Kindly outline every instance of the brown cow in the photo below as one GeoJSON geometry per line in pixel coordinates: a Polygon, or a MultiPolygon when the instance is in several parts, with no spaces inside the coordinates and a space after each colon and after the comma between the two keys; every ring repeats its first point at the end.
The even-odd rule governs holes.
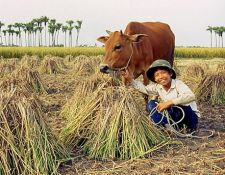
{"type": "MultiPolygon", "coordinates": [[[[116,31],[114,32],[108,32],[110,36],[103,36],[98,38],[97,40],[105,44],[105,49],[106,53],[102,63],[100,66],[100,71],[104,73],[108,73],[113,70],[118,70],[118,71],[126,69],[136,78],[143,74],[144,82],[146,86],[149,82],[145,73],[154,60],[159,59],[165,59],[169,61],[173,66],[174,57],[175,37],[168,24],[157,22],[145,22],[141,23],[137,22],[130,22],[127,26],[124,33],[116,31]]],[[[126,83],[126,80],[123,82],[126,83]]]]}

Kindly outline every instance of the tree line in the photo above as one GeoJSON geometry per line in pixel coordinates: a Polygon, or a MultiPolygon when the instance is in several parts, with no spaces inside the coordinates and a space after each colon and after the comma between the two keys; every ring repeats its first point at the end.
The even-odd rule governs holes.
{"type": "Polygon", "coordinates": [[[72,20],[67,20],[65,24],[57,22],[56,19],[51,19],[46,16],[41,16],[40,18],[36,18],[31,20],[30,22],[25,23],[21,23],[15,22],[17,23],[7,25],[0,21],[0,46],[28,46],[26,47],[35,46],[48,46],[52,47],[57,46],[72,47],[73,45],[73,40],[72,33],[73,35],[73,30],[76,29],[76,38],[75,45],[78,46],[79,33],[80,33],[82,22],[81,20],[74,21],[72,20]],[[63,33],[63,37],[64,39],[63,43],[59,43],[59,39],[60,31],[63,33]],[[4,29],[2,28],[5,27],[4,29]]]}
{"type": "Polygon", "coordinates": [[[208,26],[206,30],[210,32],[211,35],[210,46],[213,47],[213,40],[212,42],[213,38],[213,33],[214,31],[215,43],[214,47],[222,47],[223,49],[223,34],[225,31],[225,27],[223,26],[208,26]]]}

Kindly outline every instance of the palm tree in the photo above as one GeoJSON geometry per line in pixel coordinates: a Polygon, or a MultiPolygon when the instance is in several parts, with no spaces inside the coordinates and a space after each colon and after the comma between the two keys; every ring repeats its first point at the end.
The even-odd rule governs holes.
{"type": "Polygon", "coordinates": [[[6,38],[7,30],[4,30],[2,31],[5,39],[5,46],[7,46],[7,42],[6,38]]]}
{"type": "Polygon", "coordinates": [[[52,46],[55,46],[55,39],[56,25],[56,20],[55,19],[51,19],[48,24],[48,30],[50,35],[51,33],[52,41],[52,46]]]}
{"type": "Polygon", "coordinates": [[[22,23],[15,23],[14,26],[16,28],[18,28],[19,34],[18,32],[19,36],[18,34],[19,40],[19,44],[17,45],[22,46],[21,32],[21,27],[22,29],[23,25],[22,23]]]}
{"type": "Polygon", "coordinates": [[[218,31],[218,27],[213,27],[213,29],[215,36],[215,47],[219,46],[219,43],[217,46],[217,39],[218,31]]]}
{"type": "Polygon", "coordinates": [[[11,38],[12,30],[12,26],[14,25],[10,24],[7,26],[8,28],[7,32],[8,30],[8,45],[11,46],[12,46],[11,38]]]}
{"type": "Polygon", "coordinates": [[[210,31],[211,36],[211,40],[210,45],[212,49],[212,35],[213,27],[211,26],[207,26],[209,27],[205,30],[210,31]]]}
{"type": "Polygon", "coordinates": [[[41,18],[43,23],[44,23],[45,29],[45,46],[47,46],[47,24],[49,20],[50,19],[46,16],[42,16],[41,18]]]}
{"type": "Polygon", "coordinates": [[[81,29],[82,21],[78,20],[77,22],[78,26],[77,24],[75,27],[77,31],[76,44],[77,47],[78,45],[78,41],[80,29],[81,29]]]}
{"type": "Polygon", "coordinates": [[[56,42],[57,46],[58,44],[59,33],[62,26],[62,23],[57,23],[56,26],[56,42]]]}
{"type": "Polygon", "coordinates": [[[2,28],[5,24],[0,21],[0,33],[1,41],[0,45],[4,44],[3,43],[2,41],[2,37],[1,30],[2,28]]]}
{"type": "Polygon", "coordinates": [[[69,25],[68,29],[69,33],[69,47],[72,47],[72,31],[74,27],[71,25],[75,22],[73,20],[69,20],[65,22],[69,25]]]}
{"type": "MultiPolygon", "coordinates": [[[[223,49],[223,31],[224,33],[225,31],[225,27],[221,26],[219,28],[218,26],[217,32],[218,30],[219,40],[220,40],[221,37],[221,43],[222,45],[221,45],[223,49]]],[[[219,42],[219,43],[220,43],[220,42],[219,42]]]]}
{"type": "Polygon", "coordinates": [[[65,34],[64,42],[65,41],[64,47],[66,47],[66,35],[68,28],[68,26],[62,26],[62,30],[65,34]]]}

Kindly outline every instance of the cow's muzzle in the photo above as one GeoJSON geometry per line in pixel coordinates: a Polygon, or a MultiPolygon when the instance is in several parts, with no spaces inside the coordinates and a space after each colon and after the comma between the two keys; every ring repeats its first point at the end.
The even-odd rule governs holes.
{"type": "Polygon", "coordinates": [[[106,74],[110,73],[110,69],[109,69],[108,65],[100,65],[100,72],[104,73],[108,73],[106,74]]]}

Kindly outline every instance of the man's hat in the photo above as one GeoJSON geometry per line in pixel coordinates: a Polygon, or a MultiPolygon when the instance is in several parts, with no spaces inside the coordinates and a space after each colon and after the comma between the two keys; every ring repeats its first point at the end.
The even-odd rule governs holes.
{"type": "Polygon", "coordinates": [[[155,72],[158,68],[162,68],[168,70],[172,72],[172,77],[170,78],[174,79],[176,78],[176,74],[174,70],[173,71],[172,67],[168,61],[161,59],[157,59],[159,60],[155,60],[148,69],[146,73],[148,78],[149,79],[154,82],[155,82],[154,78],[154,74],[155,72]]]}

